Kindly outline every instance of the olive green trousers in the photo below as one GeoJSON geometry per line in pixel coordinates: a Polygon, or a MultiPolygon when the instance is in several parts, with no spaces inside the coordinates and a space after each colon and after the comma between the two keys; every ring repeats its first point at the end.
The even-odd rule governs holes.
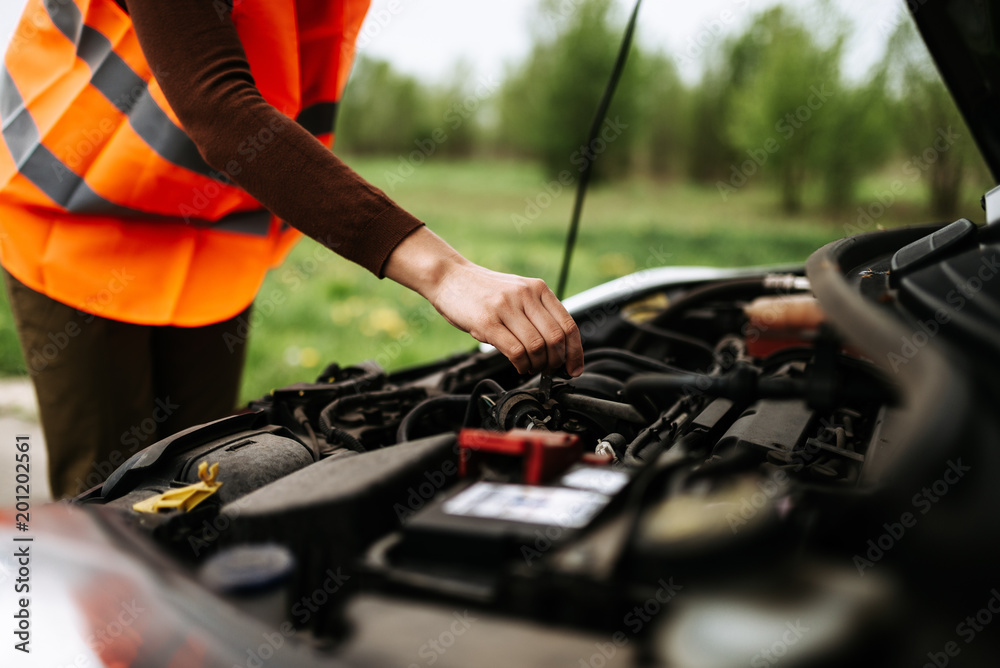
{"type": "Polygon", "coordinates": [[[70,307],[31,289],[3,270],[8,295],[28,371],[34,383],[48,456],[48,478],[55,499],[75,496],[100,483],[133,454],[160,439],[179,430],[225,416],[235,409],[245,354],[249,309],[231,319],[204,327],[143,326],[108,319],[70,307]]]}

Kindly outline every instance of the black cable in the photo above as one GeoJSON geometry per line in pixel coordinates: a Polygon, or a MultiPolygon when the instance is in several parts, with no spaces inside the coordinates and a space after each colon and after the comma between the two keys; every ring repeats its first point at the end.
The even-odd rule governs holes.
{"type": "Polygon", "coordinates": [[[643,466],[651,460],[656,458],[666,445],[673,440],[678,426],[673,423],[686,409],[687,403],[683,399],[673,404],[667,411],[661,413],[659,417],[643,430],[626,446],[621,460],[628,466],[643,466]]]}
{"type": "Polygon", "coordinates": [[[298,404],[293,411],[293,416],[298,423],[307,433],[309,437],[309,441],[308,446],[313,456],[314,461],[320,460],[322,447],[318,437],[315,432],[306,414],[304,406],[298,404]]]}
{"type": "Polygon", "coordinates": [[[411,387],[388,390],[384,390],[344,396],[335,400],[322,409],[319,415],[318,424],[328,443],[341,445],[346,448],[360,452],[365,452],[366,448],[359,440],[348,432],[337,427],[334,423],[338,411],[347,411],[363,405],[367,402],[390,401],[390,400],[403,402],[417,399],[422,400],[426,397],[426,390],[421,387],[411,387]]]}
{"type": "Polygon", "coordinates": [[[638,403],[640,398],[666,394],[673,395],[697,395],[718,396],[723,395],[728,388],[727,379],[723,377],[692,373],[678,373],[674,374],[646,374],[636,375],[627,382],[622,394],[634,405],[638,403]]]}
{"type": "Polygon", "coordinates": [[[610,359],[591,361],[588,357],[587,362],[586,373],[590,375],[602,376],[616,380],[623,384],[633,375],[641,370],[635,366],[624,362],[610,359]]]}
{"type": "Polygon", "coordinates": [[[690,290],[661,310],[657,316],[648,322],[638,323],[626,319],[625,321],[637,330],[625,345],[629,349],[644,349],[650,337],[654,337],[691,348],[705,354],[713,361],[717,359],[717,354],[712,347],[698,340],[668,328],[670,321],[689,309],[718,298],[735,299],[751,298],[767,292],[764,278],[754,277],[709,283],[690,290]]]}
{"type": "MultiPolygon", "coordinates": [[[[398,426],[396,438],[397,443],[405,442],[410,440],[410,432],[413,425],[431,410],[457,404],[465,407],[473,395],[444,395],[429,398],[418,404],[406,414],[398,426]]],[[[464,416],[467,411],[462,411],[464,416]]]]}
{"type": "MultiPolygon", "coordinates": [[[[344,396],[335,400],[323,408],[320,413],[318,423],[323,434],[329,437],[330,431],[333,427],[334,420],[338,413],[344,413],[367,404],[374,404],[385,401],[421,401],[426,398],[426,389],[421,387],[409,387],[386,390],[382,390],[344,396]]],[[[364,421],[359,420],[358,424],[364,421]]]]}
{"type": "Polygon", "coordinates": [[[486,378],[479,381],[475,386],[469,398],[469,402],[463,422],[463,427],[468,428],[480,425],[477,405],[480,398],[489,391],[495,394],[502,395],[507,391],[497,382],[489,378],[486,378]]]}
{"type": "Polygon", "coordinates": [[[666,363],[659,360],[621,349],[613,348],[597,348],[586,352],[588,362],[606,359],[610,359],[622,361],[645,369],[651,371],[659,371],[667,373],[683,373],[684,370],[666,363]]]}
{"type": "Polygon", "coordinates": [[[715,282],[690,290],[664,308],[649,324],[660,327],[666,325],[672,318],[694,306],[710,300],[719,298],[734,299],[756,297],[766,291],[764,279],[760,277],[736,279],[720,282],[715,282]]]}
{"type": "MultiPolygon", "coordinates": [[[[609,81],[592,122],[586,145],[590,147],[597,138],[624,69],[632,42],[641,1],[637,0],[632,13],[613,69],[609,81]]],[[[563,300],[572,255],[575,244],[586,191],[590,178],[595,158],[590,158],[586,163],[579,179],[573,213],[567,238],[563,261],[556,290],[557,299],[563,300]]]]}
{"type": "Polygon", "coordinates": [[[593,397],[582,394],[565,393],[559,398],[560,403],[568,408],[596,415],[600,415],[637,424],[646,424],[648,421],[646,417],[630,404],[593,397]]]}
{"type": "Polygon", "coordinates": [[[685,346],[706,355],[709,361],[714,361],[716,357],[716,352],[711,346],[693,337],[669,330],[647,323],[634,322],[625,320],[628,324],[641,332],[655,337],[676,345],[685,346]]]}
{"type": "Polygon", "coordinates": [[[327,442],[344,447],[359,453],[363,453],[367,450],[360,441],[348,432],[330,424],[326,434],[327,442]]]}

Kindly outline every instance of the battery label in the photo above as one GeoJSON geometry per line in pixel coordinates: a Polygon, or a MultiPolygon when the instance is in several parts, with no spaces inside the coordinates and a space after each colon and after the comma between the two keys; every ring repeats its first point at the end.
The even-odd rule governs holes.
{"type": "Polygon", "coordinates": [[[620,491],[629,481],[629,477],[625,472],[611,470],[604,468],[579,468],[564,475],[559,483],[565,486],[593,491],[608,495],[613,495],[620,491]]]}
{"type": "Polygon", "coordinates": [[[443,505],[443,510],[450,515],[480,517],[570,528],[584,527],[609,503],[610,497],[600,493],[586,490],[481,482],[476,483],[443,505]]]}

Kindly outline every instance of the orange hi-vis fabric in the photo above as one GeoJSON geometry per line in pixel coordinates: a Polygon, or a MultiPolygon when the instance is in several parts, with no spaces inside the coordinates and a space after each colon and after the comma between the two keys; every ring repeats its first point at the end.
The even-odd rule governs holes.
{"type": "MultiPolygon", "coordinates": [[[[30,0],[6,53],[0,78],[0,264],[30,288],[76,308],[108,318],[145,325],[201,326],[230,318],[250,305],[268,269],[280,263],[299,236],[231,181],[228,174],[207,165],[173,113],[140,49],[130,18],[113,0],[30,0]]],[[[215,0],[220,12],[230,13],[261,94],[272,105],[330,146],[336,109],[351,68],[355,41],[371,0],[215,0]]],[[[248,151],[273,139],[272,129],[262,127],[257,137],[248,137],[248,151]]]]}

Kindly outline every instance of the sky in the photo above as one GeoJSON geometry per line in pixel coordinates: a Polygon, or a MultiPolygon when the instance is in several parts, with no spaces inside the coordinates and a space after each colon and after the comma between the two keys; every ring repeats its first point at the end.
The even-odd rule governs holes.
{"type": "MultiPolygon", "coordinates": [[[[436,81],[446,79],[458,58],[467,60],[480,75],[502,75],[505,63],[513,62],[526,55],[530,48],[531,22],[539,0],[506,0],[499,2],[468,0],[373,0],[360,45],[360,51],[389,60],[400,70],[436,81]]],[[[661,48],[675,58],[685,79],[692,82],[699,74],[700,55],[723,35],[739,32],[757,12],[779,3],[774,0],[644,0],[640,13],[638,33],[640,42],[648,47],[661,48]]],[[[846,72],[858,76],[882,54],[886,39],[886,26],[895,23],[904,4],[903,0],[841,0],[836,3],[855,23],[853,38],[847,49],[846,72]]],[[[614,0],[623,18],[631,11],[635,0],[614,0]]],[[[813,0],[787,0],[785,4],[801,8],[813,6],[813,0]]],[[[570,12],[581,0],[560,0],[570,12]]]]}
{"type": "MultiPolygon", "coordinates": [[[[477,77],[501,78],[507,65],[524,57],[530,50],[532,19],[539,0],[504,0],[498,3],[479,0],[373,0],[359,43],[359,52],[388,60],[399,70],[433,83],[447,81],[460,58],[470,66],[477,77]]],[[[738,31],[757,11],[776,4],[776,0],[644,0],[640,13],[639,40],[648,47],[664,49],[677,62],[683,77],[690,82],[696,80],[700,71],[700,55],[723,35],[738,31]]],[[[840,0],[837,4],[856,23],[852,41],[848,46],[845,70],[850,75],[858,77],[880,56],[886,39],[886,27],[897,20],[903,0],[840,0]]],[[[6,47],[26,0],[5,0],[0,12],[0,44],[6,47]]],[[[633,0],[614,0],[622,18],[631,11],[633,0]]],[[[811,6],[814,0],[787,0],[785,4],[801,8],[811,6]]],[[[581,0],[558,0],[567,12],[572,12],[581,0]]]]}

